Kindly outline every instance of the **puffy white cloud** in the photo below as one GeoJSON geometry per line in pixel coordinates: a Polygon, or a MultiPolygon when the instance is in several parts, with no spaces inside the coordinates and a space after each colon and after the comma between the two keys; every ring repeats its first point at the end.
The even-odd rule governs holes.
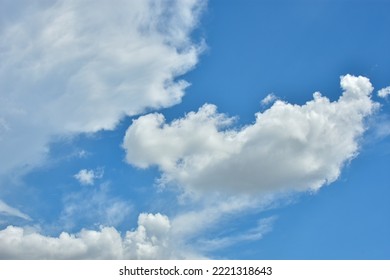
{"type": "Polygon", "coordinates": [[[378,96],[384,98],[385,98],[390,95],[390,86],[383,88],[378,91],[378,96]]]}
{"type": "Polygon", "coordinates": [[[0,231],[0,259],[144,259],[193,258],[197,256],[175,247],[175,243],[170,233],[171,226],[169,220],[166,216],[159,214],[149,214],[143,213],[139,215],[138,226],[134,231],[127,231],[123,238],[120,233],[113,227],[102,227],[99,231],[91,230],[82,230],[76,234],[71,234],[64,232],[57,237],[52,237],[43,235],[33,230],[19,227],[10,226],[0,231]]]}
{"type": "Polygon", "coordinates": [[[31,218],[28,215],[15,208],[10,206],[0,199],[0,215],[14,216],[15,217],[21,218],[25,220],[29,220],[30,222],[31,218]]]}
{"type": "Polygon", "coordinates": [[[126,159],[128,163],[143,168],[156,164],[162,172],[161,184],[173,183],[182,187],[188,192],[258,192],[292,190],[318,190],[322,185],[336,181],[344,164],[358,155],[359,139],[365,130],[364,119],[372,113],[376,105],[371,99],[373,87],[366,77],[346,75],[341,78],[341,86],[344,91],[338,100],[332,102],[318,92],[314,93],[312,100],[303,105],[295,105],[277,100],[271,107],[262,113],[257,113],[255,122],[239,129],[225,127],[232,124],[232,119],[217,112],[216,106],[207,104],[200,108],[198,112],[190,112],[183,118],[167,124],[162,114],[149,114],[136,119],[128,129],[122,146],[126,149],[126,159]]]}
{"type": "Polygon", "coordinates": [[[159,1],[152,0],[116,1],[115,5],[103,0],[63,0],[34,3],[23,1],[17,5],[6,5],[11,11],[7,13],[3,11],[6,20],[0,21],[0,132],[1,174],[7,174],[16,167],[29,167],[40,163],[53,136],[65,136],[86,132],[94,132],[101,129],[113,129],[123,116],[137,114],[151,108],[167,107],[180,102],[188,83],[177,78],[195,65],[202,46],[191,42],[190,33],[197,24],[198,17],[205,1],[201,0],[185,0],[159,1]]]}
{"type": "Polygon", "coordinates": [[[9,226],[0,232],[0,258],[3,259],[89,259],[116,259],[122,257],[122,241],[119,233],[113,228],[102,228],[101,231],[91,231],[83,230],[76,235],[71,235],[65,232],[61,233],[59,237],[50,237],[42,235],[36,232],[31,232],[19,227],[9,226]]]}
{"type": "Polygon", "coordinates": [[[78,172],[78,173],[74,175],[74,178],[78,180],[82,185],[93,185],[95,180],[95,179],[99,179],[102,178],[103,174],[103,172],[101,169],[95,170],[91,170],[83,169],[78,172]]]}

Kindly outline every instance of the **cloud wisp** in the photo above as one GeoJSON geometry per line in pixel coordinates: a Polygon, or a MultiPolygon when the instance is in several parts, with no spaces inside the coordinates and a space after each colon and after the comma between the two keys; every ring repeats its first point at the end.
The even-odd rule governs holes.
{"type": "Polygon", "coordinates": [[[30,221],[32,220],[28,215],[15,208],[10,206],[0,199],[0,215],[12,216],[20,218],[25,220],[30,221]]]}

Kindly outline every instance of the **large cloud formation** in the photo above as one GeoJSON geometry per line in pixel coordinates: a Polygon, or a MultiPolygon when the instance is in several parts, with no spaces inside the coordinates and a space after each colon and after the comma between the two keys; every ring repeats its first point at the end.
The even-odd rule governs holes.
{"type": "Polygon", "coordinates": [[[183,118],[167,124],[162,114],[153,113],[135,119],[126,132],[123,145],[126,150],[127,163],[143,168],[155,165],[162,171],[161,184],[173,183],[183,187],[186,191],[193,192],[211,191],[236,193],[293,190],[300,191],[317,189],[336,180],[339,176],[343,165],[358,154],[359,140],[365,130],[364,119],[372,113],[376,105],[371,99],[373,87],[366,77],[346,75],[341,78],[341,86],[344,91],[338,100],[332,102],[318,92],[314,93],[312,100],[301,106],[277,100],[267,111],[257,113],[255,122],[242,128],[236,129],[228,128],[235,120],[217,112],[216,106],[208,104],[204,105],[196,112],[190,112],[183,118]]]}
{"type": "Polygon", "coordinates": [[[117,1],[113,4],[102,0],[60,0],[35,3],[23,1],[16,4],[6,3],[0,23],[0,139],[0,175],[4,175],[17,168],[33,166],[41,162],[44,154],[48,151],[48,144],[53,137],[113,128],[123,116],[142,113],[145,109],[167,107],[180,102],[188,83],[177,78],[191,69],[196,63],[202,45],[191,42],[190,33],[197,24],[199,15],[205,1],[200,0],[184,0],[159,1],[151,0],[117,1]]]}
{"type": "Polygon", "coordinates": [[[169,220],[166,216],[159,214],[155,214],[141,213],[138,219],[138,226],[134,231],[129,231],[122,237],[120,233],[113,227],[102,227],[99,231],[91,230],[83,230],[76,234],[71,234],[64,232],[57,237],[49,237],[41,234],[35,230],[12,226],[0,231],[0,259],[172,259],[199,258],[199,256],[192,254],[189,250],[175,247],[175,241],[171,234],[171,225],[169,220]]]}

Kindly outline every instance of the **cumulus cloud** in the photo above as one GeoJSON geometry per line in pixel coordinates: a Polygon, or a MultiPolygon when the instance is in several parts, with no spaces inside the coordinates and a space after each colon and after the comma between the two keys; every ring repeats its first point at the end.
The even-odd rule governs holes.
{"type": "Polygon", "coordinates": [[[26,220],[31,221],[31,218],[26,214],[15,208],[10,206],[4,202],[5,201],[0,200],[0,215],[4,215],[17,217],[26,220]]]}
{"type": "Polygon", "coordinates": [[[343,165],[357,155],[359,148],[359,139],[365,131],[365,118],[374,112],[376,105],[371,99],[373,87],[366,77],[346,75],[341,78],[342,95],[335,101],[331,101],[318,92],[314,93],[312,100],[303,105],[294,105],[278,100],[268,109],[262,113],[257,113],[254,123],[238,129],[229,128],[233,119],[217,112],[216,106],[209,104],[204,105],[196,112],[190,112],[183,118],[167,124],[162,114],[149,114],[134,120],[126,133],[123,144],[126,151],[126,159],[128,163],[142,168],[157,165],[162,173],[160,180],[161,184],[177,184],[189,192],[212,192],[210,191],[237,193],[294,190],[298,191],[315,190],[336,180],[339,176],[343,165]]]}
{"type": "Polygon", "coordinates": [[[99,179],[103,177],[103,172],[101,169],[95,170],[91,170],[83,169],[78,172],[78,173],[74,175],[74,178],[78,180],[82,185],[93,185],[95,180],[95,179],[99,179]]]}
{"type": "Polygon", "coordinates": [[[113,129],[123,116],[143,113],[146,109],[168,107],[180,102],[188,83],[178,77],[193,68],[203,45],[193,43],[190,38],[190,33],[197,24],[199,15],[204,4],[204,0],[168,1],[136,0],[132,1],[120,0],[113,5],[104,0],[62,0],[34,3],[23,1],[17,5],[7,5],[13,11],[8,13],[2,11],[5,17],[0,22],[0,134],[1,174],[6,174],[17,167],[27,168],[40,163],[48,150],[48,145],[53,136],[65,136],[104,129],[113,129]]]}
{"type": "Polygon", "coordinates": [[[76,234],[71,234],[64,232],[57,237],[52,237],[43,235],[33,230],[19,227],[9,226],[0,232],[0,259],[162,259],[193,258],[197,257],[190,252],[175,247],[175,242],[170,233],[171,227],[169,219],[165,216],[158,213],[154,214],[142,213],[138,219],[138,226],[135,230],[126,232],[123,237],[114,227],[102,227],[99,231],[89,230],[82,230],[76,234]]]}
{"type": "Polygon", "coordinates": [[[388,86],[388,87],[380,89],[378,92],[378,96],[382,98],[385,98],[390,95],[390,86],[388,86]]]}

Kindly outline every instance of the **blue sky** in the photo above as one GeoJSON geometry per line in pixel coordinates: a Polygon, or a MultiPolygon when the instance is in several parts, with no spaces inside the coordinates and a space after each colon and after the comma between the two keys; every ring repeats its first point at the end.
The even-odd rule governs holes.
{"type": "Polygon", "coordinates": [[[390,118],[389,112],[390,72],[388,1],[202,1],[121,1],[111,6],[105,1],[42,1],[33,5],[27,1],[15,2],[1,1],[0,45],[0,259],[183,259],[202,258],[231,259],[388,259],[390,250],[390,206],[389,202],[390,118]]]}

